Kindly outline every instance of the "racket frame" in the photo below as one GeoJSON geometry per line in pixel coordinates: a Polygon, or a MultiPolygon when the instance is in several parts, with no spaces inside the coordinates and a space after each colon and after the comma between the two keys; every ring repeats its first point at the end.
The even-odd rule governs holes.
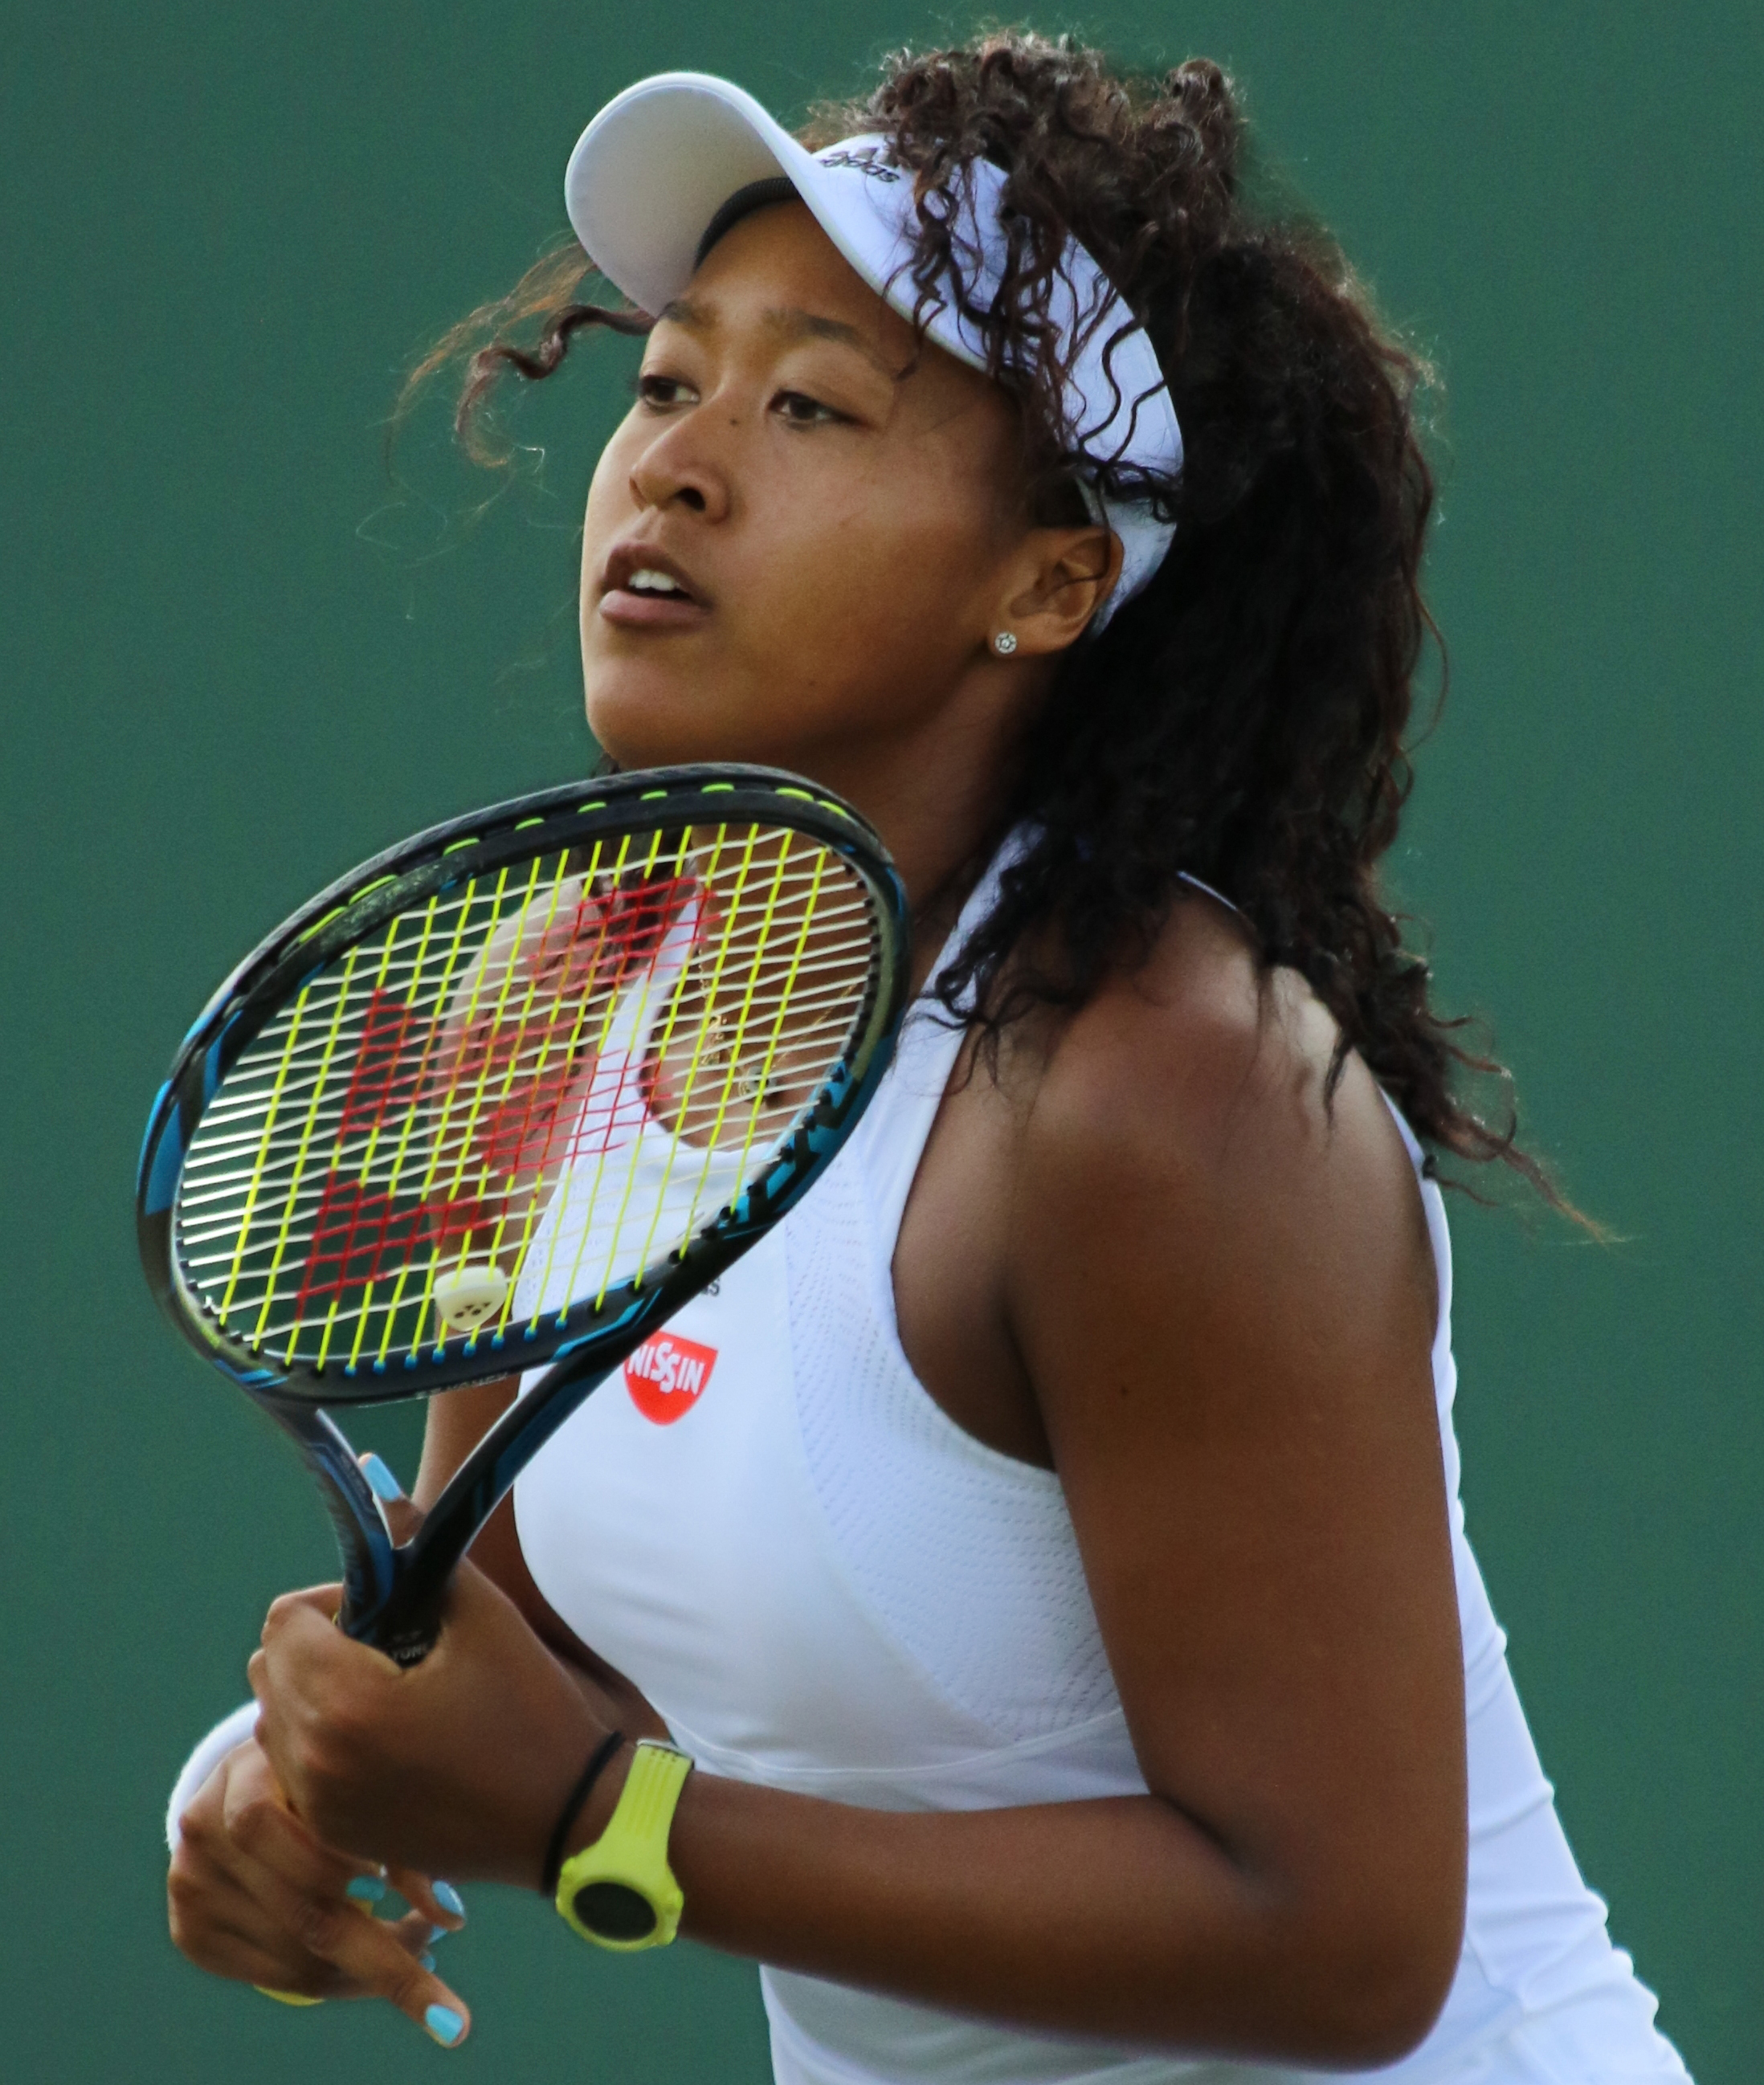
{"type": "Polygon", "coordinates": [[[878,838],[849,807],[783,770],[703,764],[632,772],[535,792],[437,825],[367,860],[301,907],[230,973],[187,1033],[151,1111],[137,1172],[137,1231],[142,1264],[155,1299],[192,1348],[244,1391],[295,1440],[326,1501],[343,1556],[345,1629],[408,1664],[431,1646],[448,1577],[486,1519],[543,1442],[663,1323],[734,1262],[801,1199],[843,1144],[886,1070],[907,1002],[911,926],[905,890],[878,838]],[[203,1114],[244,1051],[312,978],[398,913],[504,866],[637,832],[753,824],[792,829],[839,853],[869,890],[879,930],[869,983],[850,1045],[776,1143],[771,1164],[690,1238],[597,1297],[483,1339],[476,1330],[440,1340],[391,1364],[277,1364],[224,1329],[185,1276],[176,1246],[175,1220],[183,1165],[203,1114]],[[412,1540],[396,1548],[349,1442],[324,1406],[397,1401],[501,1378],[542,1366],[545,1377],[504,1413],[461,1466],[412,1540]]]}

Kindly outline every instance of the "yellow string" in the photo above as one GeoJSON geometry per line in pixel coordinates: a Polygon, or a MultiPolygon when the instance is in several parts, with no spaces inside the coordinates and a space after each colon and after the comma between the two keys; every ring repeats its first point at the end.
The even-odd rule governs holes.
{"type": "MultiPolygon", "coordinates": [[[[301,1180],[310,1148],[314,1123],[334,1055],[351,979],[360,953],[359,944],[348,950],[313,1090],[305,1109],[291,1182],[285,1196],[283,1215],[257,1322],[253,1336],[253,1343],[261,1340],[275,1297],[277,1281],[286,1251],[301,1180]]],[[[289,1328],[285,1362],[291,1361],[303,1321],[297,1314],[289,1328]]]]}
{"type": "Polygon", "coordinates": [[[333,1294],[329,1308],[326,1315],[314,1365],[317,1371],[322,1372],[326,1362],[330,1342],[342,1297],[340,1286],[333,1294]]]}
{"type": "MultiPolygon", "coordinates": [[[[478,878],[467,880],[456,917],[451,945],[431,1003],[437,1013],[425,1038],[419,1068],[419,1081],[426,1075],[444,1018],[447,996],[464,947],[468,921],[478,898],[478,878]]],[[[436,1257],[431,1255],[422,1271],[423,1289],[406,1353],[414,1356],[420,1347],[423,1327],[431,1303],[437,1267],[436,1257]]],[[[435,1131],[429,1166],[415,1192],[419,1201],[426,1193],[434,1172],[444,1125],[444,1104],[443,1124],[435,1131]]],[[[413,1269],[414,1263],[408,1262],[401,1274],[398,1294],[391,1307],[395,1311],[404,1284],[404,1276],[413,1269]]],[[[398,1173],[395,1172],[388,1188],[389,1201],[397,1191],[398,1173]]]]}
{"type": "MultiPolygon", "coordinates": [[[[559,1185],[551,1198],[559,1212],[559,1221],[554,1224],[536,1298],[533,1325],[536,1325],[545,1308],[542,1300],[549,1289],[563,1220],[568,1207],[568,1188],[573,1179],[576,1157],[566,1157],[559,1185]]],[[[629,992],[610,992],[596,1048],[597,1067],[615,1019],[629,997],[629,992]]],[[[640,886],[652,877],[662,837],[658,831],[652,837],[649,850],[640,873],[640,886]]],[[[587,1204],[591,1213],[606,1163],[607,1141],[603,1135],[587,1204]]],[[[615,1120],[623,1089],[623,1073],[612,1093],[609,1130],[615,1120]]],[[[587,1236],[585,1229],[571,1271],[570,1299],[575,1296],[575,1283],[587,1236]]],[[[653,966],[644,973],[638,1017],[640,1026],[653,966]]],[[[593,1084],[592,1076],[581,1118],[585,1123],[587,1106],[593,1098],[593,1084]]],[[[572,1147],[580,1142],[580,1122],[570,1132],[572,1147]]],[[[613,895],[618,894],[615,868],[613,895]]]]}
{"type": "MultiPolygon", "coordinates": [[[[542,1145],[539,1174],[528,1201],[508,1291],[498,1318],[496,1334],[505,1334],[514,1306],[516,1282],[542,1210],[544,1166],[557,1125],[554,1120],[542,1145]]],[[[592,1000],[592,974],[579,1000],[569,1041],[564,1048],[565,1067],[572,1064],[592,1000]]],[[[519,1187],[517,1165],[512,1165],[502,1210],[491,1247],[491,1257],[495,1260],[502,1252],[508,1223],[507,1203],[519,1187]]],[[[529,1081],[535,1088],[543,1078],[546,1059],[555,1038],[555,1017],[548,1021],[542,1036],[538,1055],[529,1081]]],[[[597,839],[587,871],[580,879],[584,906],[592,898],[593,880],[598,872],[602,843],[597,839]]],[[[510,1085],[538,983],[536,977],[529,991],[529,1008],[523,1010],[521,1030],[515,1057],[511,1059],[510,1085]]],[[[567,854],[559,859],[559,880],[554,888],[552,915],[562,891],[567,854]]],[[[559,1096],[559,1106],[567,1102],[567,1087],[559,1096]]],[[[512,1156],[518,1161],[519,1149],[512,1156]]],[[[550,932],[550,918],[545,932],[550,932]]]]}
{"type": "Polygon", "coordinates": [[[365,1282],[361,1305],[357,1318],[355,1334],[346,1366],[348,1372],[353,1374],[357,1366],[372,1311],[374,1280],[371,1278],[365,1282]]]}
{"type": "Polygon", "coordinates": [[[311,990],[310,984],[302,989],[295,1003],[292,1018],[279,1057],[262,1131],[253,1160],[244,1207],[227,1285],[218,1312],[219,1321],[224,1327],[240,1276],[243,1258],[248,1244],[261,1180],[270,1149],[273,1132],[295,1042],[300,1030],[311,990]]]}
{"type": "MultiPolygon", "coordinates": [[[[431,1023],[425,1038],[418,1064],[411,1076],[412,1103],[406,1113],[386,1190],[389,1207],[396,1195],[410,1139],[419,1118],[421,1084],[432,1052],[438,1023],[431,1023]]],[[[439,894],[431,894],[424,911],[406,1000],[407,1010],[414,1014],[426,958],[439,902],[439,894]]],[[[383,1334],[374,1361],[378,1369],[385,1366],[411,1266],[407,1259],[397,1275],[391,1300],[385,1306],[383,1334]]],[[[452,966],[451,957],[440,987],[444,993],[452,966]]],[[[457,929],[453,953],[457,958],[459,940],[457,929]]]]}
{"type": "MultiPolygon", "coordinates": [[[[613,1267],[616,1264],[618,1243],[629,1209],[644,1148],[645,1121],[639,1120],[636,1134],[631,1138],[630,1161],[607,1251],[607,1259],[593,1307],[597,1311],[602,1306],[611,1284],[613,1267]]],[[[647,1060],[659,1061],[670,1042],[682,995],[677,983],[667,1010],[667,1018],[659,1046],[647,1039],[644,1055],[647,1060]]],[[[591,1227],[584,1221],[582,1240],[571,1276],[572,1296],[591,1227]]],[[[756,829],[750,828],[740,876],[745,878],[753,851],[756,829]]],[[[683,836],[675,865],[677,874],[684,864],[686,834],[683,836]]],[[[652,964],[645,979],[645,1006],[648,984],[657,974],[652,964]]],[[[729,926],[725,931],[725,941],[731,932],[738,901],[731,908],[729,926]]],[[[669,1166],[678,1138],[669,1144],[669,1166]]],[[[642,1069],[640,1065],[638,1075],[640,1092],[642,1069]]],[[[591,1214],[593,1205],[592,1199],[588,1208],[591,1214]]],[[[635,1032],[641,1033],[640,1020],[635,1032]]]]}
{"type": "MultiPolygon", "coordinates": [[[[569,1187],[573,1177],[575,1159],[567,1156],[550,1200],[558,1211],[559,1220],[554,1223],[548,1243],[545,1264],[534,1293],[533,1314],[529,1321],[529,1329],[536,1328],[545,1308],[543,1299],[550,1284],[569,1187]]],[[[597,1062],[622,1000],[618,992],[609,992],[599,1034],[593,1048],[597,1062]]],[[[628,860],[631,835],[627,834],[622,839],[618,854],[608,875],[615,892],[628,860]]],[[[651,850],[659,846],[659,834],[651,850]]],[[[529,1212],[529,1225],[534,1212],[529,1212]]]]}
{"type": "MultiPolygon", "coordinates": [[[[372,1158],[376,1150],[383,1124],[384,1108],[376,1110],[365,1144],[357,1185],[365,1188],[372,1158]]],[[[389,924],[384,942],[380,967],[370,990],[372,993],[378,993],[383,986],[402,919],[397,915],[389,924]]],[[[340,1118],[335,1159],[333,1163],[340,1164],[342,1156],[344,1124],[340,1118]]],[[[392,1092],[391,1067],[389,1064],[386,1090],[389,1098],[392,1092]]],[[[434,902],[431,896],[430,911],[434,902]]]]}
{"type": "MultiPolygon", "coordinates": [[[[610,1104],[611,1112],[597,1158],[594,1178],[584,1207],[582,1233],[570,1271],[568,1292],[564,1307],[576,1297],[582,1261],[592,1230],[592,1215],[599,1198],[601,1182],[604,1177],[611,1130],[616,1125],[618,1109],[624,1098],[626,1077],[630,1068],[628,1059],[613,1089],[610,1104]]],[[[633,1036],[643,1034],[647,1026],[649,996],[657,973],[654,960],[644,970],[632,1026],[633,1036]]],[[[663,835],[656,832],[640,876],[644,883],[653,877],[663,835]]],[[[544,1280],[548,1287],[552,1261],[567,1204],[559,1202],[559,1223],[555,1225],[544,1280]]],[[[632,1169],[627,1179],[625,1197],[628,1200],[640,1144],[641,1123],[637,1137],[632,1140],[632,1169]]],[[[620,996],[611,1001],[602,1033],[602,1043],[625,997],[620,996]]],[[[677,881],[683,852],[678,849],[673,867],[677,881]]]]}
{"type": "MultiPolygon", "coordinates": [[[[788,852],[787,840],[776,868],[759,931],[759,941],[750,970],[736,1028],[736,1038],[730,1051],[731,1068],[738,1058],[741,1042],[744,1039],[755,991],[767,949],[788,852]]],[[[721,1132],[733,1083],[733,1075],[725,1088],[719,1109],[707,1142],[713,1149],[721,1132]]],[[[783,1017],[788,1003],[787,997],[780,998],[780,1020],[783,1017]]]]}
{"type": "MultiPolygon", "coordinates": [[[[757,828],[750,828],[736,890],[731,901],[693,1052],[675,1114],[675,1129],[669,1145],[668,1157],[637,1271],[638,1277],[648,1263],[677,1154],[683,1141],[701,1051],[709,1028],[742,905],[757,838],[757,828]]],[[[716,1137],[739,1059],[741,1021],[737,1019],[736,1036],[725,1053],[724,1077],[715,1125],[703,1146],[704,1154],[691,1204],[695,1208],[714,1157],[716,1137]]],[[[763,957],[767,925],[776,902],[782,860],[774,875],[754,954],[749,970],[743,1011],[750,1002],[759,964],[763,957]]],[[[667,1037],[653,1055],[658,1063],[665,1052],[667,1037]]],[[[682,993],[677,992],[674,1003],[677,1007],[682,993]]]]}
{"type": "Polygon", "coordinates": [[[745,1177],[763,1103],[767,1079],[776,1055],[778,1042],[807,943],[827,859],[825,851],[817,850],[814,868],[803,921],[780,999],[779,1007],[742,1151],[740,1165],[742,1177],[745,1177]]]}
{"type": "MultiPolygon", "coordinates": [[[[525,920],[517,914],[515,939],[508,953],[504,975],[494,1010],[489,1017],[489,1030],[482,1054],[482,1067],[476,1081],[470,1111],[461,1136],[459,1160],[452,1183],[445,1191],[448,1199],[457,1195],[462,1186],[493,1061],[493,1051],[513,983],[525,920]]],[[[530,905],[541,864],[535,857],[521,907],[530,905]]],[[[497,902],[499,913],[503,883],[499,881],[497,902]]],[[[478,1188],[481,1193],[485,1181],[481,1174],[478,1188]]],[[[495,928],[484,943],[487,950],[495,928]]]]}

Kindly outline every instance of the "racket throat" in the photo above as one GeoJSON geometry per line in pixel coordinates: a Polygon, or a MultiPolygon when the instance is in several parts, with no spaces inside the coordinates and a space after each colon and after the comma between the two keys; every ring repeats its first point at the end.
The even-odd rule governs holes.
{"type": "Polygon", "coordinates": [[[296,1443],[310,1472],[317,1482],[338,1539],[344,1591],[341,1619],[346,1629],[350,1616],[379,1613],[395,1595],[400,1574],[399,1556],[351,1445],[326,1411],[300,1400],[279,1399],[257,1391],[255,1399],[296,1443]]]}

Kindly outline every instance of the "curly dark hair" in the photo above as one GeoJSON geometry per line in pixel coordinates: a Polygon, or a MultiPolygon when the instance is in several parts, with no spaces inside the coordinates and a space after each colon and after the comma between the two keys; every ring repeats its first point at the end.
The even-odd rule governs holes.
{"type": "MultiPolygon", "coordinates": [[[[958,48],[892,55],[868,96],[819,108],[801,135],[814,147],[858,132],[883,132],[915,176],[920,226],[913,277],[925,294],[946,294],[951,275],[946,182],[981,157],[1005,169],[1008,264],[997,299],[968,314],[985,333],[993,376],[1019,399],[1031,489],[1043,518],[1069,518],[1079,465],[1061,418],[1067,344],[1046,319],[1049,282],[1069,235],[1089,250],[1149,333],[1166,375],[1185,440],[1180,481],[1108,486],[1151,499],[1177,524],[1173,546],[1146,588],[1070,652],[1025,741],[998,830],[1024,823],[1032,839],[1005,873],[997,901],[940,987],[950,1015],[980,1024],[988,1040],[1035,1004],[1078,1005],[1111,970],[1142,959],[1188,873],[1231,898],[1257,938],[1262,962],[1300,971],[1340,1026],[1332,1084],[1355,1050],[1434,1154],[1504,1162],[1566,1209],[1544,1169],[1517,1144],[1511,1098],[1491,1121],[1465,1088],[1506,1074],[1430,1005],[1427,964],[1407,949],[1377,875],[1412,783],[1406,750],[1417,672],[1433,628],[1419,583],[1434,486],[1417,419],[1426,367],[1379,322],[1335,240],[1294,209],[1258,206],[1245,191],[1246,131],[1231,82],[1216,64],[1193,59],[1160,76],[1129,74],[1075,40],[1000,32],[958,48]]],[[[546,376],[581,327],[644,330],[646,317],[573,298],[587,268],[575,247],[546,257],[506,299],[471,315],[420,364],[415,378],[474,346],[457,414],[460,431],[483,456],[478,411],[500,370],[546,376]],[[510,337],[537,320],[533,345],[510,337]]]]}

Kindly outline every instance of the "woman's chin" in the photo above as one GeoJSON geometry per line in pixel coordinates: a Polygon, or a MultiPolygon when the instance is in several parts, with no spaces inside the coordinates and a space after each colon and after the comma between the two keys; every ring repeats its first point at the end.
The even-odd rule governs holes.
{"type": "Polygon", "coordinates": [[[652,673],[594,675],[587,681],[585,719],[597,743],[624,769],[720,761],[793,767],[790,750],[804,736],[791,719],[767,716],[763,699],[752,694],[725,696],[701,680],[683,687],[676,678],[652,673]]]}
{"type": "Polygon", "coordinates": [[[589,704],[587,716],[589,730],[599,747],[624,770],[710,762],[755,761],[759,757],[739,732],[718,728],[716,719],[703,715],[671,716],[650,708],[631,716],[619,705],[589,704]]]}
{"type": "Polygon", "coordinates": [[[679,686],[670,676],[617,671],[590,673],[586,683],[585,713],[588,726],[597,743],[623,767],[633,768],[677,764],[718,757],[703,749],[718,734],[700,693],[679,686]]]}

